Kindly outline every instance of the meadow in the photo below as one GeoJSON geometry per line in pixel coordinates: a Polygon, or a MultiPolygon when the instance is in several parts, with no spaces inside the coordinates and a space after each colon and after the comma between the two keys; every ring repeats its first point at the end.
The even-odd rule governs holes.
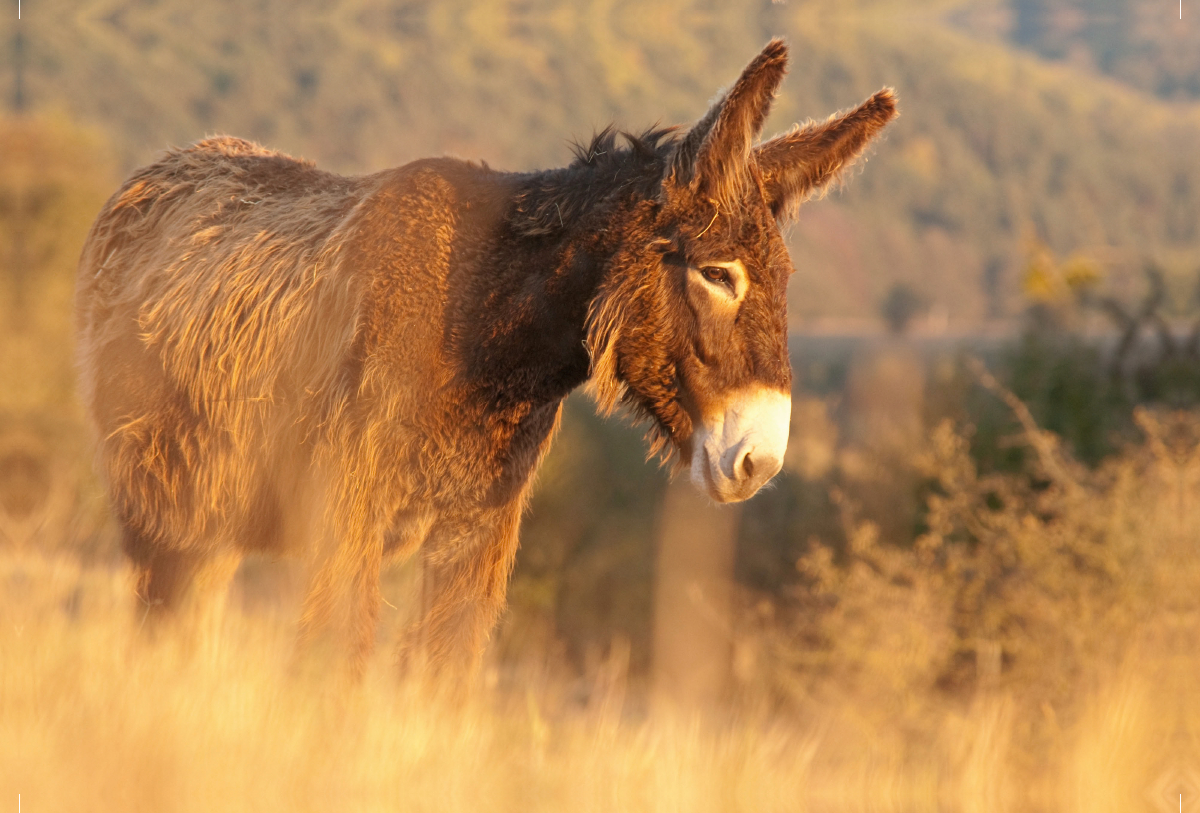
{"type": "MultiPolygon", "coordinates": [[[[1036,453],[1029,473],[980,476],[966,453],[966,439],[948,423],[936,428],[918,463],[939,485],[929,498],[928,531],[908,548],[885,543],[870,522],[857,522],[844,557],[818,545],[798,565],[809,577],[797,614],[740,618],[736,691],[727,704],[688,708],[652,697],[616,649],[587,682],[564,682],[535,658],[490,660],[467,701],[395,679],[384,646],[365,680],[351,686],[293,663],[294,629],[282,602],[252,601],[244,578],[219,618],[201,629],[148,631],[120,560],[82,556],[74,546],[80,520],[44,513],[4,525],[0,642],[0,795],[27,810],[472,810],[1151,811],[1195,804],[1198,748],[1196,674],[1200,571],[1200,415],[1141,411],[1142,440],[1093,471],[1074,463],[1052,436],[1027,423],[1025,439],[1036,453]]],[[[380,633],[384,643],[404,612],[398,608],[380,633]]]]}
{"type": "Polygon", "coordinates": [[[0,811],[50,811],[904,811],[1123,812],[1200,810],[1200,350],[1198,312],[1200,106],[1195,17],[1133,1],[800,0],[717,4],[688,0],[219,3],[44,0],[0,38],[0,87],[20,88],[0,123],[0,811]],[[514,170],[560,165],[595,126],[688,122],[768,37],[787,36],[796,58],[767,131],[844,107],[886,84],[898,89],[903,116],[848,188],[807,206],[787,237],[797,270],[788,290],[796,385],[789,457],[775,486],[715,521],[649,464],[637,431],[594,417],[593,403],[573,395],[526,520],[508,608],[467,698],[400,681],[390,660],[420,574],[403,565],[387,573],[378,651],[360,683],[295,661],[296,571],[286,562],[247,560],[223,611],[198,627],[149,629],[121,554],[74,389],[72,291],[82,237],[120,179],[167,147],[220,131],[250,137],[349,174],[448,152],[514,170]],[[723,587],[659,612],[670,527],[720,551],[723,587]],[[1137,315],[1135,342],[1120,351],[1123,322],[1137,315]],[[885,335],[878,313],[913,327],[885,335]],[[672,527],[669,507],[697,517],[672,527]]]}

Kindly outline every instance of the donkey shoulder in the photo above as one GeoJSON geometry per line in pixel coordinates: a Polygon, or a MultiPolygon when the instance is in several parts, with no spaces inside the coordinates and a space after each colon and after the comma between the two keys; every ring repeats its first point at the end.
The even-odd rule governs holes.
{"type": "Polygon", "coordinates": [[[469,162],[451,158],[434,158],[418,160],[362,179],[369,186],[338,239],[342,240],[341,265],[369,277],[368,322],[373,322],[394,341],[399,340],[399,324],[419,322],[426,342],[436,336],[446,306],[486,258],[489,242],[511,199],[509,176],[469,162]]]}
{"type": "Polygon", "coordinates": [[[403,222],[416,225],[449,223],[456,224],[473,215],[485,214],[494,217],[502,212],[504,203],[511,198],[510,175],[492,170],[486,166],[450,157],[420,159],[361,179],[370,186],[362,205],[381,223],[386,223],[392,228],[403,222]]]}

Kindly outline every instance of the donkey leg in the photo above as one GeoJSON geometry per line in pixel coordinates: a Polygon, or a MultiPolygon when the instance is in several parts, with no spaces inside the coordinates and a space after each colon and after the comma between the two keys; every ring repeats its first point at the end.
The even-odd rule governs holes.
{"type": "Polygon", "coordinates": [[[134,560],[136,575],[136,591],[143,618],[158,626],[168,618],[187,621],[198,630],[213,626],[221,617],[229,585],[241,561],[241,552],[224,548],[214,551],[175,550],[167,548],[144,550],[134,560]]]}
{"type": "Polygon", "coordinates": [[[229,548],[224,548],[208,553],[196,567],[186,607],[187,618],[195,634],[203,640],[216,637],[224,620],[228,603],[230,586],[240,566],[243,556],[242,551],[229,548]]]}
{"type": "Polygon", "coordinates": [[[453,689],[470,682],[478,670],[488,638],[504,607],[508,580],[517,551],[517,511],[512,511],[486,533],[478,536],[467,545],[458,543],[450,556],[444,550],[446,540],[433,540],[422,562],[422,618],[407,632],[400,645],[399,662],[402,672],[424,671],[425,677],[453,689]]]}
{"type": "Polygon", "coordinates": [[[143,612],[143,617],[156,620],[176,614],[181,606],[195,568],[196,554],[189,552],[164,549],[153,551],[134,560],[136,579],[135,593],[143,612]]]}
{"type": "Polygon", "coordinates": [[[368,550],[343,549],[310,565],[310,577],[300,624],[298,655],[325,661],[326,654],[347,665],[352,679],[363,675],[374,648],[381,602],[380,575],[383,553],[375,545],[368,550]]]}

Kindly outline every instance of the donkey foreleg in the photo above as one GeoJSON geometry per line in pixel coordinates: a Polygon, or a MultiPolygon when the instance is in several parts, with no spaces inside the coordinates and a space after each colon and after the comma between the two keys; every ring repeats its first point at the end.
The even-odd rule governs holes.
{"type": "Polygon", "coordinates": [[[300,623],[298,654],[324,661],[327,654],[334,660],[346,663],[353,677],[362,676],[374,648],[381,601],[380,574],[382,559],[382,545],[343,543],[327,555],[316,557],[310,564],[310,576],[300,623]]]}
{"type": "Polygon", "coordinates": [[[464,537],[451,538],[451,534],[436,533],[428,542],[422,558],[421,617],[406,633],[401,641],[398,660],[402,673],[414,674],[441,684],[468,683],[477,672],[488,638],[504,607],[508,580],[518,547],[517,528],[520,508],[512,507],[503,516],[464,537]]]}
{"type": "Polygon", "coordinates": [[[201,636],[214,632],[222,617],[230,584],[243,557],[239,551],[227,548],[215,550],[178,550],[162,547],[137,546],[126,543],[133,559],[136,582],[135,591],[138,601],[138,627],[160,627],[169,620],[182,625],[196,635],[201,636]]]}

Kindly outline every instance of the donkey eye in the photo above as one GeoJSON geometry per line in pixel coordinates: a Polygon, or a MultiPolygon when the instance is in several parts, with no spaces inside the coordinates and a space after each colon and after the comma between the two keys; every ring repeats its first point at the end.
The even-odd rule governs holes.
{"type": "Polygon", "coordinates": [[[728,269],[718,266],[706,266],[699,269],[705,279],[711,282],[724,285],[732,289],[732,283],[728,269]]]}

